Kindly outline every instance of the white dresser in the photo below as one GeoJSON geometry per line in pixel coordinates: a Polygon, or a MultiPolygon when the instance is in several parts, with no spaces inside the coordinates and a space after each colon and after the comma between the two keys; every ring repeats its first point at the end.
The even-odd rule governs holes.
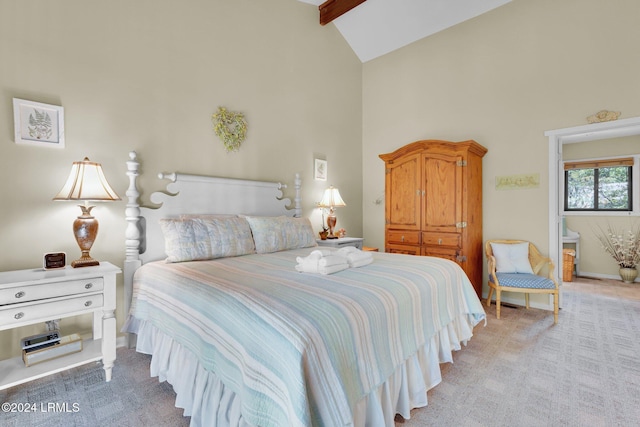
{"type": "Polygon", "coordinates": [[[105,261],[98,266],[78,268],[66,267],[62,269],[50,270],[37,269],[0,272],[0,331],[88,313],[93,313],[93,339],[83,341],[83,351],[27,367],[20,356],[0,361],[0,390],[87,363],[102,360],[107,382],[111,380],[111,372],[116,356],[116,275],[121,272],[120,268],[105,261]]]}

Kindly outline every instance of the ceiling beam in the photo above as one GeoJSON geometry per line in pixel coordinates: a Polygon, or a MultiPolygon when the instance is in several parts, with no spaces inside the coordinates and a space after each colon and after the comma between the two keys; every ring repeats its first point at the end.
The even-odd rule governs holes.
{"type": "Polygon", "coordinates": [[[365,0],[327,0],[319,6],[320,16],[320,24],[325,25],[364,2],[365,0]]]}

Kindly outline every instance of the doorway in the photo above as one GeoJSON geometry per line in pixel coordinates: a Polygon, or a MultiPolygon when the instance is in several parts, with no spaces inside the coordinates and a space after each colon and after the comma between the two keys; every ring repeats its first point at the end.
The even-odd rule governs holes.
{"type": "Polygon", "coordinates": [[[564,144],[592,141],[636,135],[640,135],[640,117],[624,119],[555,130],[546,131],[545,136],[549,137],[549,254],[552,259],[558,260],[554,273],[557,278],[562,278],[562,237],[563,233],[562,226],[564,191],[564,174],[562,148],[564,144]]]}

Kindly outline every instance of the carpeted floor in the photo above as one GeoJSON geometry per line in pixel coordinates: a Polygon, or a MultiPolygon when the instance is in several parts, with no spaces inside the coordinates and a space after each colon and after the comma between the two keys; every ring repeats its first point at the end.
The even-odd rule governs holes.
{"type": "MultiPolygon", "coordinates": [[[[495,305],[488,310],[488,325],[476,327],[474,337],[462,351],[455,353],[454,364],[442,364],[443,382],[428,393],[429,406],[412,411],[411,419],[397,422],[396,427],[449,426],[629,426],[640,424],[640,284],[626,285],[617,281],[581,279],[564,285],[559,324],[554,326],[552,313],[543,310],[503,307],[501,320],[495,319],[495,305]]],[[[127,349],[118,349],[112,382],[105,384],[101,367],[97,364],[87,365],[0,392],[1,403],[28,404],[34,412],[0,412],[0,426],[188,426],[189,420],[174,406],[175,396],[170,385],[149,377],[149,357],[127,349]]]]}
{"type": "Polygon", "coordinates": [[[35,405],[34,411],[29,408],[22,412],[0,412],[0,425],[4,427],[13,426],[25,426],[34,427],[45,426],[68,427],[72,426],[85,427],[120,426],[124,427],[153,426],[189,426],[189,418],[182,417],[182,410],[174,407],[175,395],[171,385],[149,376],[149,364],[151,357],[128,349],[118,348],[116,364],[113,369],[112,382],[104,382],[104,372],[100,363],[93,363],[18,386],[0,392],[0,402],[35,405]]]}
{"type": "Polygon", "coordinates": [[[562,306],[558,325],[554,326],[552,313],[540,310],[502,307],[500,320],[495,319],[495,306],[488,310],[488,323],[486,327],[477,327],[473,338],[465,349],[455,354],[453,365],[443,365],[443,382],[428,393],[428,407],[413,410],[411,420],[396,424],[403,427],[432,426],[590,426],[640,426],[640,292],[640,284],[629,285],[616,281],[582,279],[564,284],[562,306]]]}

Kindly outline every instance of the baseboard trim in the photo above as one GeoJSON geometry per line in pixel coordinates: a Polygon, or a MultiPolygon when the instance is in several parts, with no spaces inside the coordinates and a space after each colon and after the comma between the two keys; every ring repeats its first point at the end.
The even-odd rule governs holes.
{"type": "MultiPolygon", "coordinates": [[[[620,276],[618,275],[612,275],[596,273],[580,271],[580,274],[576,277],[580,278],[581,277],[588,279],[602,279],[621,280],[620,276]]],[[[636,278],[635,282],[640,282],[640,278],[636,278]]]]}
{"type": "Polygon", "coordinates": [[[127,336],[125,335],[121,335],[123,336],[118,336],[116,340],[116,347],[127,347],[127,336]]]}

